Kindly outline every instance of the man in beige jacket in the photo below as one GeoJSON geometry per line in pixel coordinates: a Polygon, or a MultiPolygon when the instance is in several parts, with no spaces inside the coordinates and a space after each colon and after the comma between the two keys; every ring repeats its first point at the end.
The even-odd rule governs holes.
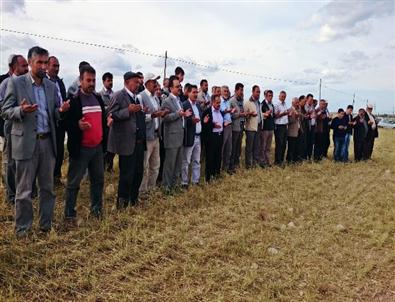
{"type": "Polygon", "coordinates": [[[252,168],[255,164],[253,158],[253,154],[254,146],[257,142],[256,141],[256,136],[258,125],[258,116],[257,109],[259,106],[260,88],[255,84],[252,88],[252,95],[248,100],[244,101],[244,111],[246,115],[245,118],[246,119],[245,124],[246,136],[245,159],[245,165],[247,169],[252,168]]]}

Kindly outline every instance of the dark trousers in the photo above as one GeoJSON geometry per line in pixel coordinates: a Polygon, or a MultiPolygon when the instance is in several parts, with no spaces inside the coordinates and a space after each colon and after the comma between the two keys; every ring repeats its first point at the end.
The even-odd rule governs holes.
{"type": "Polygon", "coordinates": [[[287,142],[287,125],[275,125],[275,164],[282,164],[284,160],[285,153],[287,142]]]}
{"type": "Polygon", "coordinates": [[[323,132],[318,132],[316,133],[315,134],[314,154],[314,160],[321,160],[324,154],[325,146],[325,136],[323,132]]]}
{"type": "Polygon", "coordinates": [[[126,207],[130,204],[135,205],[137,202],[139,192],[139,188],[143,177],[144,169],[144,142],[136,142],[134,151],[132,155],[125,156],[119,155],[119,175],[118,194],[117,207],[126,207]]]}
{"type": "Polygon", "coordinates": [[[104,165],[106,170],[110,172],[113,171],[113,162],[115,155],[115,154],[108,151],[107,151],[104,156],[104,165]]]}
{"type": "Polygon", "coordinates": [[[206,152],[205,173],[206,181],[209,182],[213,177],[217,177],[220,174],[222,157],[222,153],[223,133],[217,133],[211,132],[206,139],[206,152]]]}
{"type": "Polygon", "coordinates": [[[101,144],[94,148],[89,148],[81,147],[79,158],[74,158],[70,157],[67,178],[67,183],[65,197],[65,217],[68,218],[76,217],[76,212],[75,208],[81,181],[88,169],[88,176],[89,174],[90,189],[91,213],[96,216],[102,215],[102,197],[104,182],[103,148],[101,144]]]}
{"type": "Polygon", "coordinates": [[[370,159],[373,151],[375,138],[373,132],[368,132],[368,134],[365,140],[363,155],[364,158],[366,159],[370,159]]]}
{"type": "Polygon", "coordinates": [[[234,170],[240,166],[240,161],[241,151],[242,145],[243,131],[233,131],[232,134],[232,151],[230,161],[230,170],[234,170]]]}
{"type": "Polygon", "coordinates": [[[355,136],[354,139],[354,155],[355,161],[365,160],[367,158],[364,158],[364,152],[365,140],[361,139],[355,139],[355,136]]]}
{"type": "Polygon", "coordinates": [[[246,137],[245,156],[245,164],[246,168],[250,168],[254,166],[254,150],[256,149],[257,139],[257,131],[252,131],[246,130],[246,137]]]}
{"type": "Polygon", "coordinates": [[[302,161],[307,159],[307,153],[306,136],[306,132],[300,132],[298,138],[298,144],[297,148],[298,158],[299,161],[302,161]]]}
{"type": "Polygon", "coordinates": [[[313,154],[314,143],[315,135],[315,126],[311,126],[306,133],[306,137],[307,153],[307,159],[311,159],[311,158],[313,154]]]}
{"type": "Polygon", "coordinates": [[[324,131],[323,134],[323,138],[324,142],[323,147],[323,156],[326,157],[327,157],[328,151],[330,144],[330,132],[328,131],[324,131]]]}
{"type": "Polygon", "coordinates": [[[298,137],[292,137],[288,136],[288,143],[287,154],[286,158],[289,163],[293,163],[298,161],[298,137]]]}
{"type": "Polygon", "coordinates": [[[61,126],[57,125],[56,128],[56,141],[57,153],[54,172],[54,177],[57,178],[61,178],[61,170],[64,158],[64,147],[65,133],[65,129],[61,126]]]}

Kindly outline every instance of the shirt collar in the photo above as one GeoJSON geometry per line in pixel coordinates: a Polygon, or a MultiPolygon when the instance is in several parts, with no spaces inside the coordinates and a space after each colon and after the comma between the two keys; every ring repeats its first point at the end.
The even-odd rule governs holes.
{"type": "Polygon", "coordinates": [[[146,89],[144,90],[147,95],[153,97],[154,97],[154,93],[153,95],[148,89],[146,89]]]}
{"type": "Polygon", "coordinates": [[[179,97],[174,95],[173,93],[170,93],[171,96],[177,100],[179,100],[179,97]]]}
{"type": "Polygon", "coordinates": [[[220,110],[219,108],[218,110],[213,107],[215,106],[212,106],[212,111],[215,112],[219,112],[220,110]]]}
{"type": "Polygon", "coordinates": [[[132,97],[133,99],[137,96],[135,94],[130,91],[126,86],[125,89],[128,95],[132,97]]]}

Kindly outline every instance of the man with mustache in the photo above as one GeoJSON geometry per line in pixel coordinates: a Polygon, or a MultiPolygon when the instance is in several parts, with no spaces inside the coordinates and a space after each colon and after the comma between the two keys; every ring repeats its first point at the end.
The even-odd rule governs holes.
{"type": "Polygon", "coordinates": [[[33,209],[31,196],[33,181],[37,178],[39,190],[40,229],[43,233],[51,231],[53,212],[55,203],[54,184],[54,178],[53,174],[57,149],[56,144],[56,120],[59,116],[59,112],[66,112],[69,108],[69,102],[64,102],[61,108],[57,107],[58,97],[56,86],[46,76],[46,69],[49,55],[48,51],[36,45],[28,51],[28,61],[30,68],[30,72],[11,81],[8,86],[3,108],[3,114],[6,119],[12,120],[11,138],[12,148],[12,157],[16,162],[16,192],[15,201],[16,209],[15,213],[16,233],[18,237],[25,237],[31,229],[33,220],[33,209]]]}
{"type": "Polygon", "coordinates": [[[69,111],[62,115],[64,125],[68,135],[67,147],[69,152],[69,163],[65,196],[65,209],[64,214],[67,223],[74,224],[77,215],[75,208],[80,185],[81,181],[87,169],[89,174],[91,206],[91,214],[95,217],[100,217],[102,214],[102,195],[104,183],[104,169],[103,154],[106,148],[106,133],[105,129],[106,123],[105,106],[101,97],[94,93],[95,89],[95,79],[96,73],[94,68],[90,66],[83,66],[80,70],[80,87],[75,96],[71,99],[69,111]]]}

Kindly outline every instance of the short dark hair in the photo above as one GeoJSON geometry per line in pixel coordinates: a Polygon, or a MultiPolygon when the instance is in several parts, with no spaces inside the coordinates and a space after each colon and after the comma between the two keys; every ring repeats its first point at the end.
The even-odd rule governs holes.
{"type": "Polygon", "coordinates": [[[258,85],[254,85],[253,87],[252,85],[252,91],[254,91],[258,88],[260,87],[258,85]]]}
{"type": "Polygon", "coordinates": [[[305,95],[301,95],[299,98],[299,101],[301,101],[301,100],[306,98],[305,95]]]}
{"type": "Polygon", "coordinates": [[[178,65],[175,69],[175,75],[182,74],[184,75],[185,73],[183,69],[179,66],[178,65]]]}
{"type": "Polygon", "coordinates": [[[135,73],[137,74],[142,78],[143,77],[143,73],[139,71],[135,73]]]}
{"type": "Polygon", "coordinates": [[[214,102],[216,98],[218,98],[221,96],[217,95],[213,95],[215,94],[211,95],[211,101],[214,102]]]}
{"type": "Polygon", "coordinates": [[[209,82],[205,79],[202,79],[200,82],[200,86],[201,86],[205,83],[209,84],[207,83],[209,82]]]}
{"type": "Polygon", "coordinates": [[[85,61],[81,61],[79,64],[79,69],[81,69],[81,67],[86,66],[90,66],[90,64],[89,63],[85,61]]]}
{"type": "Polygon", "coordinates": [[[59,59],[55,56],[52,55],[48,57],[48,63],[51,59],[55,59],[57,60],[59,59]]]}
{"type": "Polygon", "coordinates": [[[270,93],[273,94],[273,91],[269,89],[269,90],[266,91],[266,95],[270,93]]]}
{"type": "Polygon", "coordinates": [[[111,72],[107,72],[103,74],[102,79],[103,83],[106,79],[108,79],[112,80],[113,78],[113,74],[109,73],[111,72]]]}
{"type": "Polygon", "coordinates": [[[191,84],[190,87],[190,91],[193,89],[198,89],[197,85],[191,84]]]}
{"type": "Polygon", "coordinates": [[[236,83],[235,86],[235,91],[237,91],[242,88],[244,88],[244,85],[241,83],[236,83]]]}
{"type": "Polygon", "coordinates": [[[345,111],[341,108],[339,108],[338,111],[338,113],[344,112],[345,111]]]}
{"type": "Polygon", "coordinates": [[[310,98],[308,97],[315,98],[312,96],[314,95],[310,93],[308,94],[307,94],[306,98],[310,98]]]}
{"type": "Polygon", "coordinates": [[[28,59],[31,59],[33,56],[38,55],[49,55],[49,52],[45,49],[38,46],[33,46],[35,47],[30,48],[28,52],[28,59]]]}
{"type": "Polygon", "coordinates": [[[285,94],[286,95],[287,94],[286,91],[282,90],[281,92],[280,90],[280,94],[285,94]]]}
{"type": "Polygon", "coordinates": [[[95,69],[91,66],[89,65],[85,65],[80,68],[80,79],[82,79],[84,74],[86,73],[95,74],[96,74],[96,73],[95,69]]]}
{"type": "Polygon", "coordinates": [[[14,55],[12,58],[11,62],[10,63],[10,67],[14,68],[17,63],[19,58],[24,56],[20,55],[14,55]]]}
{"type": "Polygon", "coordinates": [[[169,82],[169,88],[174,86],[174,82],[175,80],[179,80],[178,77],[177,77],[173,75],[171,77],[170,75],[169,82]]]}
{"type": "Polygon", "coordinates": [[[354,109],[353,105],[349,105],[348,104],[347,109],[354,109]]]}

